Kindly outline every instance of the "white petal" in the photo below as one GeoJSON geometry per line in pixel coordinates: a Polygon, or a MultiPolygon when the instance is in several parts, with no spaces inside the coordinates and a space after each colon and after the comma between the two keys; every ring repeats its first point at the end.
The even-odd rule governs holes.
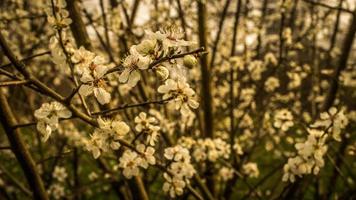
{"type": "Polygon", "coordinates": [[[96,67],[95,70],[97,73],[97,78],[100,78],[104,76],[107,72],[109,68],[108,67],[103,65],[100,65],[96,67]]]}
{"type": "Polygon", "coordinates": [[[187,104],[183,104],[181,107],[181,110],[180,111],[183,116],[188,116],[190,114],[191,110],[189,108],[187,104]]]}
{"type": "Polygon", "coordinates": [[[149,67],[150,59],[148,56],[140,56],[137,65],[139,68],[139,69],[143,70],[148,68],[149,67]]]}
{"type": "Polygon", "coordinates": [[[81,82],[85,83],[92,82],[94,80],[92,76],[89,71],[84,71],[84,73],[83,73],[81,78],[80,79],[81,82]]]}
{"type": "Polygon", "coordinates": [[[94,94],[97,99],[101,105],[106,104],[110,102],[111,98],[111,94],[106,91],[105,89],[98,87],[99,88],[94,88],[94,94]]]}
{"type": "Polygon", "coordinates": [[[130,75],[131,71],[129,68],[127,68],[120,74],[119,79],[119,81],[122,83],[126,83],[130,75]]]}
{"type": "Polygon", "coordinates": [[[100,155],[100,150],[98,148],[94,148],[92,152],[93,154],[93,156],[96,160],[100,155]]]}
{"type": "Polygon", "coordinates": [[[132,72],[129,77],[128,84],[130,87],[134,87],[140,79],[140,74],[139,72],[135,70],[135,71],[132,72]]]}
{"type": "Polygon", "coordinates": [[[34,116],[38,119],[42,119],[47,117],[49,115],[49,111],[47,110],[39,109],[34,112],[34,116]]]}
{"type": "Polygon", "coordinates": [[[196,101],[192,99],[189,99],[188,103],[191,108],[196,109],[199,107],[199,103],[196,101]]]}
{"type": "Polygon", "coordinates": [[[58,112],[58,116],[61,118],[67,118],[71,117],[72,114],[69,110],[65,109],[63,110],[62,110],[58,112]]]}
{"type": "Polygon", "coordinates": [[[79,91],[78,91],[80,95],[85,96],[83,97],[90,95],[93,91],[93,87],[89,85],[83,84],[85,85],[82,85],[79,89],[79,91]]]}

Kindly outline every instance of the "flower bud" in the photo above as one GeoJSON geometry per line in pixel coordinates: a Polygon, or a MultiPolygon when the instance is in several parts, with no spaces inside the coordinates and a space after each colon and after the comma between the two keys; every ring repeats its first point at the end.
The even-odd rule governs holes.
{"type": "Polygon", "coordinates": [[[185,57],[184,55],[183,62],[183,63],[186,67],[191,68],[195,66],[196,64],[197,66],[197,59],[192,55],[186,55],[185,57]]]}
{"type": "Polygon", "coordinates": [[[162,80],[166,80],[167,79],[169,75],[169,71],[166,67],[162,66],[159,66],[155,68],[155,70],[157,74],[162,80]]]}
{"type": "Polygon", "coordinates": [[[156,44],[156,40],[143,40],[141,43],[136,46],[136,48],[139,53],[143,55],[147,55],[148,54],[152,51],[154,50],[156,44]]]}

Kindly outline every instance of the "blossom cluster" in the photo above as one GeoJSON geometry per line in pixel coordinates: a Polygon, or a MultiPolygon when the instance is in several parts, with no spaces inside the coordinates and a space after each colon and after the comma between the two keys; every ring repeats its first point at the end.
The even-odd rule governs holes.
{"type": "Polygon", "coordinates": [[[192,45],[194,43],[187,41],[181,39],[182,35],[181,31],[172,28],[164,31],[150,32],[152,31],[146,31],[146,38],[140,43],[136,45],[131,46],[129,51],[129,55],[122,61],[123,70],[119,77],[119,81],[122,83],[127,83],[129,87],[134,87],[138,82],[141,78],[141,72],[148,69],[152,69],[164,80],[168,78],[170,74],[169,70],[164,66],[168,63],[161,63],[157,66],[151,64],[155,63],[153,61],[157,60],[163,56],[169,56],[173,54],[171,53],[177,52],[179,48],[192,45]]]}
{"type": "Polygon", "coordinates": [[[289,181],[293,182],[296,180],[296,176],[301,177],[306,174],[313,174],[317,175],[322,167],[325,165],[324,156],[327,152],[328,147],[327,144],[327,139],[330,137],[337,141],[341,140],[340,134],[342,129],[346,127],[348,123],[348,118],[344,115],[343,110],[338,111],[334,106],[327,111],[320,114],[320,118],[316,122],[312,124],[308,130],[308,136],[306,141],[297,143],[294,145],[297,150],[297,156],[288,159],[288,163],[284,165],[284,170],[283,181],[289,181]]]}
{"type": "Polygon", "coordinates": [[[67,32],[68,26],[73,22],[69,17],[69,13],[66,9],[67,4],[65,0],[54,0],[50,1],[45,10],[47,15],[47,19],[50,24],[53,28],[55,32],[50,38],[49,43],[49,48],[51,52],[52,60],[55,64],[59,66],[60,69],[67,69],[67,53],[72,51],[74,48],[73,42],[67,32]]]}
{"type": "Polygon", "coordinates": [[[53,173],[52,175],[55,180],[55,182],[48,188],[48,192],[54,200],[55,199],[61,199],[65,197],[66,195],[66,193],[64,185],[66,179],[68,175],[66,169],[63,167],[56,166],[54,169],[53,173]]]}
{"type": "Polygon", "coordinates": [[[291,112],[286,109],[282,109],[277,111],[274,117],[274,124],[273,122],[274,127],[279,128],[283,131],[287,131],[288,129],[294,125],[293,118],[293,116],[291,112]]]}
{"type": "Polygon", "coordinates": [[[136,150],[129,150],[131,149],[126,150],[120,158],[119,161],[119,167],[123,169],[123,174],[126,178],[130,179],[134,176],[138,176],[140,172],[139,167],[146,169],[147,169],[149,165],[155,165],[156,163],[156,159],[154,156],[155,150],[153,147],[144,145],[145,144],[139,144],[136,146],[136,150]]]}
{"type": "Polygon", "coordinates": [[[70,60],[75,64],[75,70],[80,77],[81,85],[79,89],[79,94],[85,97],[94,94],[94,95],[100,104],[108,104],[111,99],[111,94],[107,90],[107,85],[105,80],[105,76],[110,68],[106,63],[106,60],[102,57],[91,52],[87,50],[83,47],[81,47],[77,50],[75,50],[70,60]]]}
{"type": "Polygon", "coordinates": [[[54,0],[51,2],[52,1],[48,1],[50,2],[46,9],[47,19],[51,26],[52,26],[56,29],[62,29],[68,27],[72,22],[72,21],[69,17],[69,13],[66,9],[67,4],[65,0],[54,0]],[[53,6],[52,4],[53,2],[53,6]]]}
{"type": "Polygon", "coordinates": [[[156,125],[158,123],[157,122],[156,118],[152,117],[151,116],[147,117],[147,114],[143,112],[142,112],[137,116],[136,116],[134,120],[136,125],[135,128],[135,130],[139,132],[139,134],[143,133],[145,137],[146,135],[146,143],[152,146],[155,146],[156,143],[158,138],[159,134],[160,127],[156,125]]]}
{"type": "Polygon", "coordinates": [[[173,99],[175,104],[175,109],[180,111],[183,116],[187,116],[188,115],[192,112],[190,108],[194,109],[198,108],[199,104],[195,99],[195,93],[186,82],[184,78],[181,78],[177,80],[170,79],[166,80],[165,84],[158,87],[158,92],[164,94],[162,99],[173,99]]]}
{"type": "Polygon", "coordinates": [[[193,147],[193,152],[192,154],[194,158],[197,162],[208,160],[212,162],[214,162],[218,160],[219,159],[226,159],[230,157],[230,144],[228,144],[223,140],[221,138],[209,139],[211,138],[208,138],[204,139],[198,139],[193,147]]]}
{"type": "Polygon", "coordinates": [[[107,152],[110,150],[118,150],[120,146],[120,139],[123,139],[128,133],[130,129],[128,125],[124,122],[119,120],[115,120],[98,118],[98,121],[99,127],[95,129],[93,134],[91,136],[90,140],[87,141],[86,145],[86,149],[91,152],[92,152],[94,158],[98,158],[101,154],[103,152],[107,152]]]}
{"type": "Polygon", "coordinates": [[[189,153],[188,149],[185,148],[179,145],[167,148],[164,151],[164,157],[171,163],[167,167],[167,171],[163,174],[165,181],[163,185],[163,191],[169,194],[171,198],[175,198],[183,194],[185,186],[190,183],[189,179],[193,177],[196,172],[191,162],[191,157],[189,153]]]}

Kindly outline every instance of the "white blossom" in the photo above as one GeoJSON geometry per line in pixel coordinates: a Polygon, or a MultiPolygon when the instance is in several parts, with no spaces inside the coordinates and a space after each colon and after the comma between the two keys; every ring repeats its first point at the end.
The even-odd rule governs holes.
{"type": "Polygon", "coordinates": [[[126,150],[123,154],[121,158],[119,160],[119,167],[122,168],[123,168],[123,175],[127,178],[129,179],[133,177],[134,176],[138,176],[139,174],[139,166],[142,161],[142,158],[135,152],[130,150],[126,150]]]}
{"type": "Polygon", "coordinates": [[[98,120],[99,128],[96,128],[91,136],[91,139],[87,142],[86,147],[87,150],[92,152],[94,158],[98,158],[100,156],[101,152],[106,152],[110,150],[110,149],[114,150],[118,150],[121,145],[119,140],[124,138],[128,133],[130,129],[128,125],[125,122],[117,120],[107,119],[98,118],[98,120]]]}
{"type": "Polygon", "coordinates": [[[137,116],[136,116],[134,120],[136,124],[135,128],[137,132],[143,133],[146,138],[147,136],[146,142],[150,145],[154,146],[157,140],[157,138],[159,134],[160,127],[155,125],[153,125],[157,123],[157,120],[153,117],[147,117],[147,114],[143,112],[142,112],[137,116]]]}
{"type": "Polygon", "coordinates": [[[286,109],[283,109],[276,111],[274,118],[274,124],[273,122],[274,127],[279,128],[281,128],[282,131],[286,131],[291,127],[294,125],[293,118],[293,116],[291,112],[286,109]]]}
{"type": "Polygon", "coordinates": [[[196,43],[188,41],[186,41],[182,39],[184,35],[182,31],[179,29],[173,27],[171,28],[159,31],[154,32],[154,33],[151,31],[146,31],[147,38],[151,39],[155,39],[160,43],[162,44],[162,47],[164,51],[168,51],[169,48],[174,47],[179,47],[190,46],[196,43]]]}
{"type": "Polygon", "coordinates": [[[58,181],[60,182],[64,182],[64,181],[67,177],[68,175],[65,168],[63,167],[56,166],[53,173],[53,177],[58,181]]]}
{"type": "Polygon", "coordinates": [[[170,165],[168,167],[168,172],[163,174],[165,181],[163,187],[163,191],[169,194],[171,198],[175,198],[175,197],[183,194],[183,190],[186,185],[189,184],[189,180],[196,172],[193,166],[190,162],[191,158],[187,149],[179,145],[167,148],[164,151],[164,157],[169,160],[170,165]]]}
{"type": "Polygon", "coordinates": [[[147,146],[147,147],[143,144],[138,144],[136,147],[137,151],[141,153],[142,154],[141,157],[143,158],[141,163],[140,164],[141,167],[146,169],[147,168],[150,163],[150,165],[154,165],[156,164],[156,160],[154,156],[155,149],[153,147],[147,146]]]}
{"type": "Polygon", "coordinates": [[[257,164],[258,163],[251,162],[244,164],[242,167],[242,169],[243,173],[252,178],[257,178],[259,176],[259,172],[257,164]]]}
{"type": "Polygon", "coordinates": [[[93,60],[88,69],[83,71],[80,81],[83,83],[79,89],[79,94],[85,97],[86,96],[93,94],[99,102],[101,104],[105,104],[109,103],[111,99],[111,95],[106,89],[106,83],[104,79],[104,77],[109,69],[109,67],[105,65],[103,65],[104,63],[103,58],[99,56],[96,56],[93,60]]]}
{"type": "Polygon", "coordinates": [[[124,71],[121,73],[119,77],[119,81],[122,83],[127,83],[130,87],[134,87],[141,78],[140,71],[140,70],[144,70],[148,69],[151,60],[149,56],[144,56],[140,54],[137,50],[135,45],[130,48],[130,53],[125,59],[123,62],[124,71]]]}
{"type": "Polygon", "coordinates": [[[192,112],[190,108],[194,109],[198,108],[199,104],[195,99],[195,94],[194,90],[191,89],[188,83],[186,83],[185,79],[182,78],[177,80],[170,79],[166,80],[164,85],[159,86],[158,91],[160,93],[164,94],[162,99],[166,99],[173,98],[175,103],[175,107],[178,111],[180,109],[181,114],[184,116],[188,115],[192,112]]]}
{"type": "Polygon", "coordinates": [[[61,104],[57,102],[53,102],[49,103],[46,103],[42,104],[42,106],[33,113],[38,121],[37,126],[37,130],[41,133],[43,141],[47,141],[52,132],[58,128],[59,119],[62,118],[69,118],[71,117],[71,113],[66,107],[61,104]]]}
{"type": "Polygon", "coordinates": [[[89,70],[89,67],[92,63],[95,57],[95,53],[93,53],[87,50],[82,46],[77,50],[76,49],[71,57],[71,61],[75,64],[76,70],[81,76],[84,72],[85,71],[89,70]]]}

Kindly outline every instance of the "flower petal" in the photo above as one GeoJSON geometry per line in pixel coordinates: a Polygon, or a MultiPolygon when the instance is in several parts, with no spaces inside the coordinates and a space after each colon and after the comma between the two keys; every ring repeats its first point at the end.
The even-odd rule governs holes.
{"type": "Polygon", "coordinates": [[[94,94],[97,99],[101,105],[106,104],[110,102],[111,98],[111,94],[106,91],[105,89],[98,87],[99,88],[94,88],[94,94]]]}

